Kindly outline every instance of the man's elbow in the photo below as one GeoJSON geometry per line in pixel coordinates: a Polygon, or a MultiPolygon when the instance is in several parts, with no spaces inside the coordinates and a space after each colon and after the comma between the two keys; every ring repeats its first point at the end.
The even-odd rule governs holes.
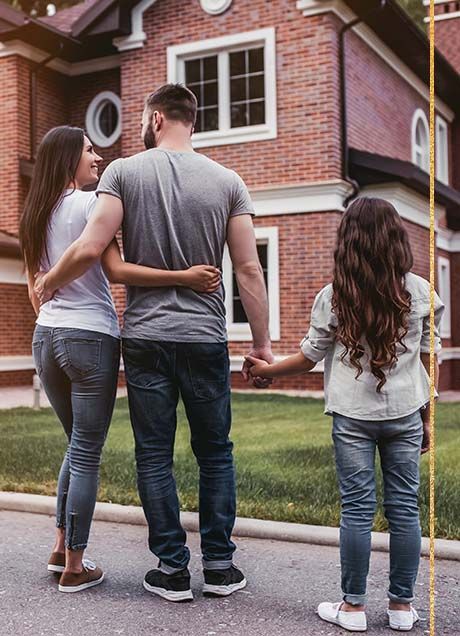
{"type": "Polygon", "coordinates": [[[239,278],[255,279],[263,277],[263,271],[261,266],[258,261],[247,261],[247,262],[240,264],[234,266],[235,273],[238,279],[239,278]]]}

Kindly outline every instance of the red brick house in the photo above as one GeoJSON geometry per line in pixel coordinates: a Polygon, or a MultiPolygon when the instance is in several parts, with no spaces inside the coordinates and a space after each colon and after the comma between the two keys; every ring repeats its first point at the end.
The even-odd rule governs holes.
{"type": "MultiPolygon", "coordinates": [[[[184,81],[198,95],[200,108],[194,147],[239,172],[249,186],[257,212],[255,223],[270,301],[270,318],[274,352],[278,357],[294,352],[307,328],[312,302],[317,291],[330,280],[335,231],[346,199],[361,192],[390,199],[406,222],[415,255],[415,272],[429,276],[428,131],[429,97],[428,39],[393,0],[323,0],[128,0],[87,0],[50,18],[32,19],[0,2],[0,138],[0,288],[1,292],[0,385],[31,382],[30,342],[34,319],[29,304],[15,235],[39,139],[52,126],[68,123],[85,127],[105,161],[142,151],[139,132],[144,96],[166,81],[184,81]]],[[[436,0],[436,231],[438,290],[447,307],[442,329],[444,345],[441,369],[441,388],[460,390],[460,47],[460,3],[436,0]]],[[[239,370],[250,334],[227,260],[224,275],[228,299],[228,326],[233,370],[239,370]]],[[[321,389],[323,376],[319,368],[306,377],[277,383],[278,387],[321,389]]],[[[118,305],[123,305],[123,289],[115,291],[118,305]]]]}

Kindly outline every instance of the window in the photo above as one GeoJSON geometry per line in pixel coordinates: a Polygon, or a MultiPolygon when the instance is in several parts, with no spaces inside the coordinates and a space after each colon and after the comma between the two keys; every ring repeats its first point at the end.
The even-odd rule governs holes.
{"type": "Polygon", "coordinates": [[[451,297],[450,264],[450,260],[443,256],[438,256],[438,292],[441,299],[445,306],[444,313],[441,322],[441,337],[447,338],[451,338],[451,297]]]}
{"type": "MultiPolygon", "coordinates": [[[[269,322],[271,339],[275,341],[280,339],[279,283],[278,227],[257,227],[255,231],[259,258],[263,271],[269,299],[269,322]]],[[[246,315],[240,297],[228,250],[226,248],[224,257],[223,272],[223,277],[225,289],[226,301],[227,324],[229,340],[250,341],[252,337],[246,315]]]]}
{"type": "Polygon", "coordinates": [[[109,91],[104,91],[99,94],[93,99],[88,107],[86,115],[86,128],[91,141],[96,145],[103,148],[111,146],[117,141],[121,134],[121,100],[117,95],[109,91]]]}
{"type": "Polygon", "coordinates": [[[448,159],[448,128],[446,122],[441,117],[437,116],[436,119],[436,137],[435,142],[436,164],[436,178],[443,183],[448,184],[449,180],[448,159]]]}
{"type": "Polygon", "coordinates": [[[413,116],[412,125],[412,162],[418,166],[424,171],[429,172],[430,157],[429,138],[429,128],[427,119],[425,114],[421,109],[417,109],[413,116]]]}
{"type": "Polygon", "coordinates": [[[277,133],[276,126],[275,45],[275,29],[262,29],[255,31],[216,38],[168,48],[168,81],[185,83],[194,93],[198,101],[198,112],[193,141],[195,147],[199,147],[275,138],[277,133]]]}

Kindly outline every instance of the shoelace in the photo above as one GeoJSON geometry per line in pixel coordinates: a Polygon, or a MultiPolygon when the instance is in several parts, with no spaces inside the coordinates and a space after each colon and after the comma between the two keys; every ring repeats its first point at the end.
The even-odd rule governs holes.
{"type": "Polygon", "coordinates": [[[96,569],[96,564],[89,559],[83,559],[82,564],[85,569],[85,570],[89,571],[90,569],[92,571],[96,569]]]}

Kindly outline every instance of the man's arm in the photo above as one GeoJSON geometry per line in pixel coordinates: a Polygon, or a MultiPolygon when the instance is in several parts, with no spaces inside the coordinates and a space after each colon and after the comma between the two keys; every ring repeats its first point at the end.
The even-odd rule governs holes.
{"type": "Polygon", "coordinates": [[[118,197],[107,194],[100,194],[94,210],[82,234],[64,253],[54,267],[45,274],[37,277],[35,290],[42,303],[50,299],[57,289],[66,285],[86,272],[101,256],[105,249],[113,238],[121,225],[123,217],[123,206],[121,201],[118,197]]]}
{"type": "MultiPolygon", "coordinates": [[[[269,312],[267,295],[263,273],[258,256],[252,218],[248,213],[230,217],[227,230],[227,242],[237,281],[241,300],[249,322],[253,339],[253,350],[248,354],[271,363],[273,359],[269,331],[269,312]]],[[[242,373],[245,380],[249,379],[248,369],[252,364],[246,360],[243,366],[242,373]]]]}

